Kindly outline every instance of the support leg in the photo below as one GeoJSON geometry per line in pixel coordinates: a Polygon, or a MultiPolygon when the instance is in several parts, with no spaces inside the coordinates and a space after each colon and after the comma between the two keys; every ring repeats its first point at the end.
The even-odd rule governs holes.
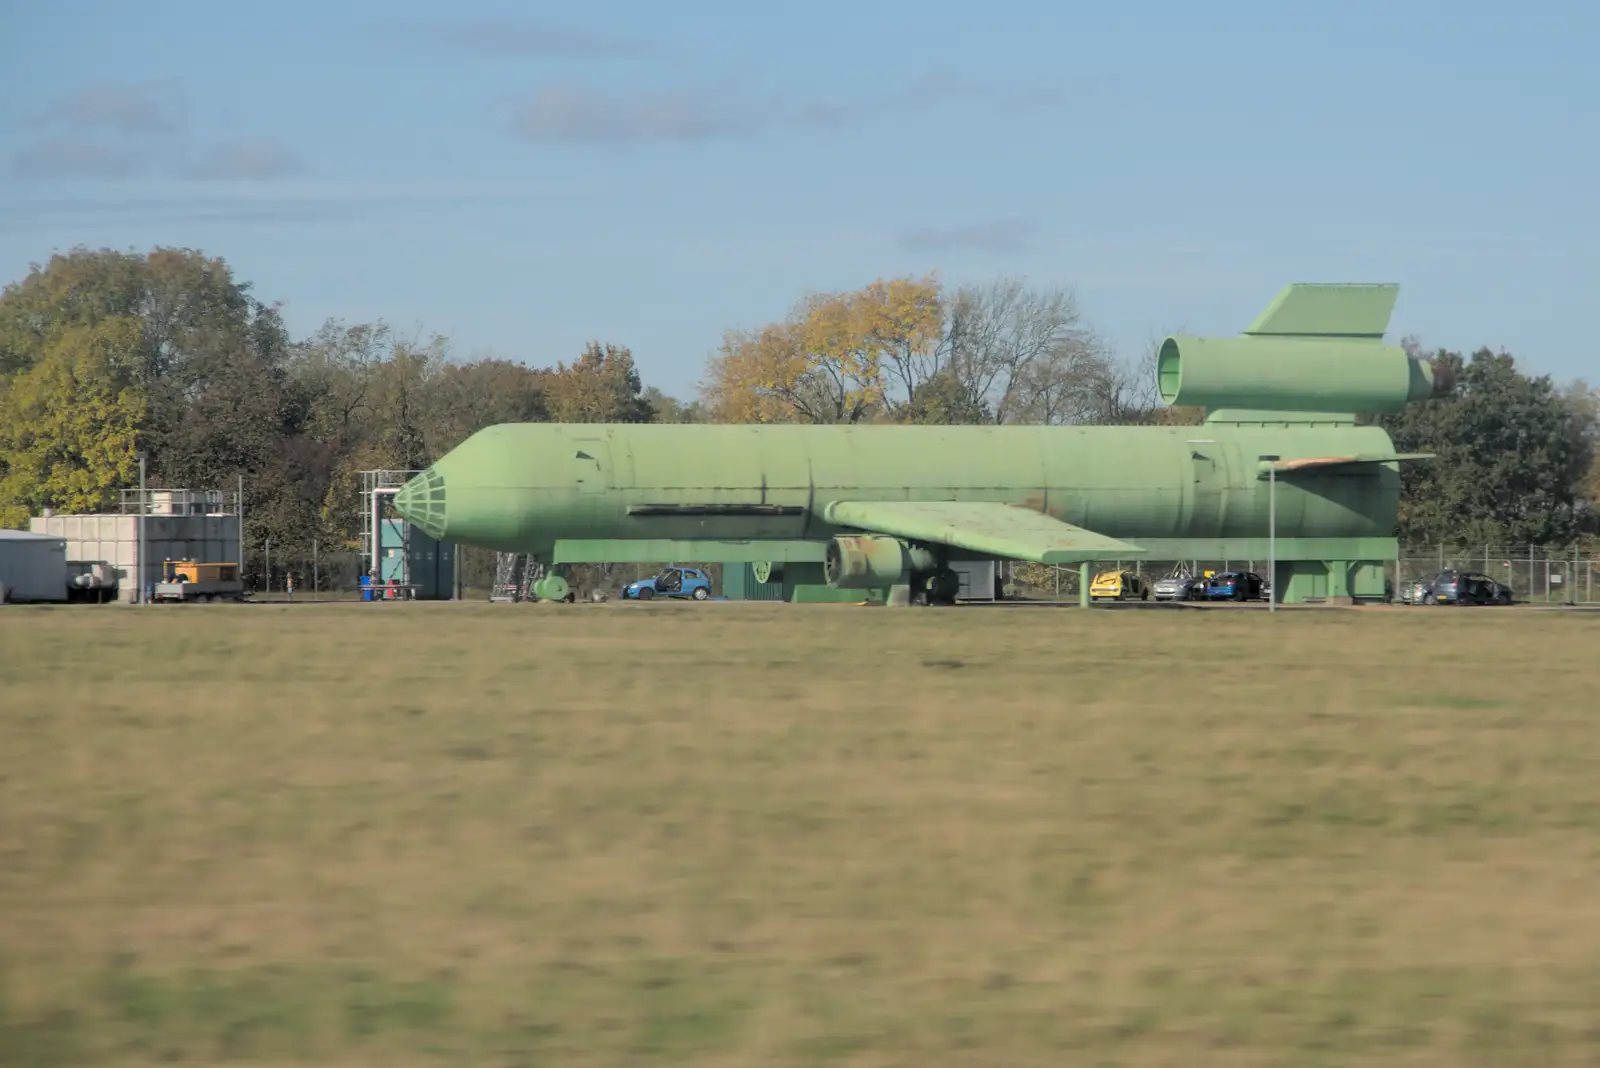
{"type": "Polygon", "coordinates": [[[1089,562],[1081,562],[1079,568],[1079,608],[1090,608],[1090,598],[1089,593],[1091,581],[1091,566],[1089,562]]]}

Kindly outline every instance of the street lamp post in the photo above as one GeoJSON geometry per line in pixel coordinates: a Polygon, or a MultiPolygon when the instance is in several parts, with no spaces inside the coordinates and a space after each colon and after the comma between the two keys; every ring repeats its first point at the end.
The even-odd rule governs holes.
{"type": "Polygon", "coordinates": [[[1275,612],[1276,604],[1276,558],[1275,535],[1275,479],[1276,463],[1281,458],[1277,455],[1261,455],[1259,459],[1268,464],[1269,488],[1269,612],[1275,612]]]}
{"type": "Polygon", "coordinates": [[[148,568],[146,534],[146,514],[148,510],[148,502],[146,482],[146,456],[141,453],[139,457],[139,504],[137,536],[135,595],[136,602],[142,606],[149,603],[146,593],[147,588],[146,573],[148,568]]]}

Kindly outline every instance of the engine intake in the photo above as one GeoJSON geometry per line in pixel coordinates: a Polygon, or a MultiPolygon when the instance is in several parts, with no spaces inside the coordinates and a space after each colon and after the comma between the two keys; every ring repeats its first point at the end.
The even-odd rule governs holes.
{"type": "Polygon", "coordinates": [[[910,545],[896,538],[878,535],[838,535],[830,539],[825,551],[824,570],[828,586],[838,589],[873,589],[908,583],[913,572],[932,572],[938,565],[932,553],[923,548],[910,545]]]}
{"type": "Polygon", "coordinates": [[[1402,348],[1370,340],[1292,337],[1203,338],[1176,336],[1164,339],[1157,358],[1157,383],[1162,400],[1169,405],[1243,409],[1349,413],[1399,412],[1407,403],[1448,393],[1452,383],[1446,367],[1409,357],[1402,348]]]}

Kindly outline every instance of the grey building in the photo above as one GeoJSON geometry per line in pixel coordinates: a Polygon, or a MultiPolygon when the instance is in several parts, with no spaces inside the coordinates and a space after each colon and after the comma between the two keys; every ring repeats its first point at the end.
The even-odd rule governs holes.
{"type": "Polygon", "coordinates": [[[32,532],[0,529],[0,603],[63,602],[68,599],[67,545],[65,539],[32,532]]]}

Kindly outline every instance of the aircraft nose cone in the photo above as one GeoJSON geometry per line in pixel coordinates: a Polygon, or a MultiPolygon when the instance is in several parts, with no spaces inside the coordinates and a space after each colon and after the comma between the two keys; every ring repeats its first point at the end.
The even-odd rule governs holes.
{"type": "Polygon", "coordinates": [[[444,539],[447,527],[446,498],[444,477],[431,466],[401,487],[394,499],[394,510],[438,541],[444,539]]]}

